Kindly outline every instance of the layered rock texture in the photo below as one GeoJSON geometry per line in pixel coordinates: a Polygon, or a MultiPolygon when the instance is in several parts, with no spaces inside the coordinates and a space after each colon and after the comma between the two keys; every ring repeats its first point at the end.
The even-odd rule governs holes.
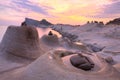
{"type": "Polygon", "coordinates": [[[9,54],[13,54],[13,55],[27,58],[31,59],[35,59],[38,58],[42,53],[43,55],[43,52],[40,47],[38,34],[36,29],[32,27],[26,27],[28,26],[20,27],[9,26],[5,34],[1,43],[2,48],[0,49],[3,51],[4,51],[9,54]]]}

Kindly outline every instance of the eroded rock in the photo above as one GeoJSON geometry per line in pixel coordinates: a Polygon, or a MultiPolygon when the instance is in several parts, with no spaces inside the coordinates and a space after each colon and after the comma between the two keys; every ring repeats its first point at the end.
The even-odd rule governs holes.
{"type": "Polygon", "coordinates": [[[106,62],[111,63],[115,62],[114,61],[112,57],[109,56],[105,58],[106,62]]]}
{"type": "Polygon", "coordinates": [[[54,34],[50,31],[48,34],[49,35],[43,35],[41,39],[41,41],[45,44],[49,46],[58,46],[59,44],[58,36],[54,34]]]}
{"type": "Polygon", "coordinates": [[[71,57],[70,60],[71,64],[76,67],[84,70],[91,70],[94,66],[93,62],[90,62],[92,61],[87,58],[87,57],[80,55],[75,55],[71,57]]]}
{"type": "Polygon", "coordinates": [[[31,59],[35,59],[38,58],[42,53],[43,55],[43,52],[40,47],[38,33],[36,29],[36,28],[24,26],[23,27],[19,27],[9,26],[5,34],[1,43],[2,48],[0,49],[3,51],[9,54],[12,54],[16,56],[23,57],[31,59]]]}

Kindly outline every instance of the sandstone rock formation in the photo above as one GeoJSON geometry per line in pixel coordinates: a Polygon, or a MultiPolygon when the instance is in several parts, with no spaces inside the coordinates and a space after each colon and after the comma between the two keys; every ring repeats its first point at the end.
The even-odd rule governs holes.
{"type": "Polygon", "coordinates": [[[58,46],[59,45],[59,41],[57,35],[53,34],[51,31],[47,34],[49,35],[46,35],[42,36],[41,41],[45,44],[49,46],[58,46]]]}
{"type": "MultiPolygon", "coordinates": [[[[8,28],[2,41],[0,48],[0,56],[2,52],[5,52],[7,54],[12,54],[14,55],[8,57],[14,60],[6,59],[5,57],[1,56],[0,57],[0,80],[120,80],[120,74],[119,69],[120,71],[120,65],[118,64],[114,65],[114,66],[105,61],[106,60],[99,55],[100,54],[94,53],[85,54],[85,51],[87,51],[86,46],[82,45],[78,45],[70,41],[69,39],[65,41],[63,41],[67,43],[65,46],[67,45],[72,48],[77,48],[77,52],[79,49],[79,52],[82,51],[81,53],[88,58],[89,58],[93,61],[94,65],[94,66],[91,70],[87,71],[81,70],[83,69],[78,69],[73,66],[70,63],[70,66],[66,64],[65,65],[65,60],[62,59],[64,58],[70,62],[70,58],[66,58],[66,57],[75,55],[70,48],[67,49],[63,51],[64,50],[56,50],[55,46],[53,51],[53,49],[49,51],[49,50],[46,49],[48,44],[50,43],[50,47],[49,48],[53,46],[56,42],[56,45],[58,45],[58,37],[53,34],[46,35],[45,39],[44,37],[40,38],[44,41],[38,40],[38,35],[36,29],[31,27],[24,27],[26,26],[20,27],[13,27],[13,26],[8,28]],[[25,60],[23,59],[29,60],[30,59],[35,59],[37,60],[31,60],[32,62],[29,63],[29,65],[27,64],[21,66],[22,62],[25,62],[25,60]],[[42,50],[44,43],[48,43],[44,49],[48,52],[44,54],[43,55],[44,52],[42,50]],[[20,59],[21,63],[16,62],[16,59],[18,59],[18,57],[16,58],[14,57],[18,56],[22,59],[20,59]],[[6,71],[6,67],[10,69],[8,69],[6,71]],[[20,57],[24,57],[24,58],[24,59],[22,58],[20,57]],[[25,58],[29,58],[29,59],[27,59],[25,58]],[[40,45],[39,42],[39,41],[40,41],[40,45]]],[[[111,62],[111,58],[109,59],[107,60],[111,62]]],[[[87,64],[80,66],[81,67],[85,66],[87,64]]],[[[88,32],[87,36],[89,34],[88,32]]],[[[84,36],[81,37],[84,38],[84,36]]],[[[115,47],[117,46],[112,46],[115,47]]],[[[117,54],[119,53],[118,51],[117,54]]]]}
{"type": "Polygon", "coordinates": [[[43,55],[43,50],[41,50],[39,42],[39,39],[37,31],[34,27],[29,27],[25,26],[23,27],[19,27],[9,26],[5,34],[1,43],[1,50],[7,53],[8,54],[12,54],[16,56],[25,57],[25,58],[34,59],[38,58],[42,53],[43,55]]]}
{"type": "MultiPolygon", "coordinates": [[[[10,73],[10,72],[5,75],[1,77],[1,80],[118,80],[120,79],[120,75],[119,72],[118,72],[113,68],[112,67],[112,66],[107,64],[106,61],[105,61],[101,58],[95,54],[92,57],[91,55],[92,59],[96,59],[93,61],[96,62],[100,68],[98,71],[86,71],[79,69],[69,67],[69,68],[64,64],[60,56],[61,55],[56,52],[58,51],[49,51],[49,52],[41,56],[36,60],[26,67],[19,69],[10,73]]],[[[89,56],[88,54],[87,56],[89,56]]]]}

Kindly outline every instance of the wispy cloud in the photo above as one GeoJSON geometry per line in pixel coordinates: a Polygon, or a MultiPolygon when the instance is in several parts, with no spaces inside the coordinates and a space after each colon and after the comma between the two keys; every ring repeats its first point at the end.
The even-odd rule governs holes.
{"type": "Polygon", "coordinates": [[[119,17],[120,15],[120,1],[118,0],[109,0],[112,1],[108,4],[103,5],[101,8],[101,10],[98,14],[94,15],[94,17],[99,18],[112,18],[119,17]]]}
{"type": "Polygon", "coordinates": [[[1,7],[4,7],[4,9],[9,8],[15,10],[19,12],[26,12],[26,13],[30,11],[31,11],[42,14],[48,16],[49,15],[47,11],[48,7],[35,5],[31,2],[28,0],[11,0],[7,1],[4,2],[3,0],[4,3],[0,3],[1,7]]]}
{"type": "Polygon", "coordinates": [[[39,13],[43,14],[44,15],[49,15],[47,11],[46,12],[45,8],[41,7],[43,6],[40,7],[36,5],[33,5],[30,1],[26,0],[18,0],[20,1],[16,0],[11,1],[14,3],[15,3],[18,7],[29,10],[39,13]]]}
{"type": "Polygon", "coordinates": [[[117,2],[113,2],[112,4],[105,5],[104,13],[107,14],[112,14],[110,15],[115,14],[120,14],[120,1],[115,1],[117,2]]]}

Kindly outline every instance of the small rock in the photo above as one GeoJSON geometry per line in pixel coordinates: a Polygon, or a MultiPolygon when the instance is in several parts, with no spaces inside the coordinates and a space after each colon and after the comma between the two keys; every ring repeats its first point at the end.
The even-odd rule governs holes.
{"type": "Polygon", "coordinates": [[[51,31],[47,34],[49,35],[53,35],[52,31],[51,31]]]}
{"type": "Polygon", "coordinates": [[[106,47],[102,47],[97,45],[87,44],[88,47],[94,52],[99,52],[101,51],[106,47]]]}
{"type": "Polygon", "coordinates": [[[110,63],[114,62],[113,58],[109,56],[110,57],[107,57],[105,58],[106,62],[110,63]]]}

